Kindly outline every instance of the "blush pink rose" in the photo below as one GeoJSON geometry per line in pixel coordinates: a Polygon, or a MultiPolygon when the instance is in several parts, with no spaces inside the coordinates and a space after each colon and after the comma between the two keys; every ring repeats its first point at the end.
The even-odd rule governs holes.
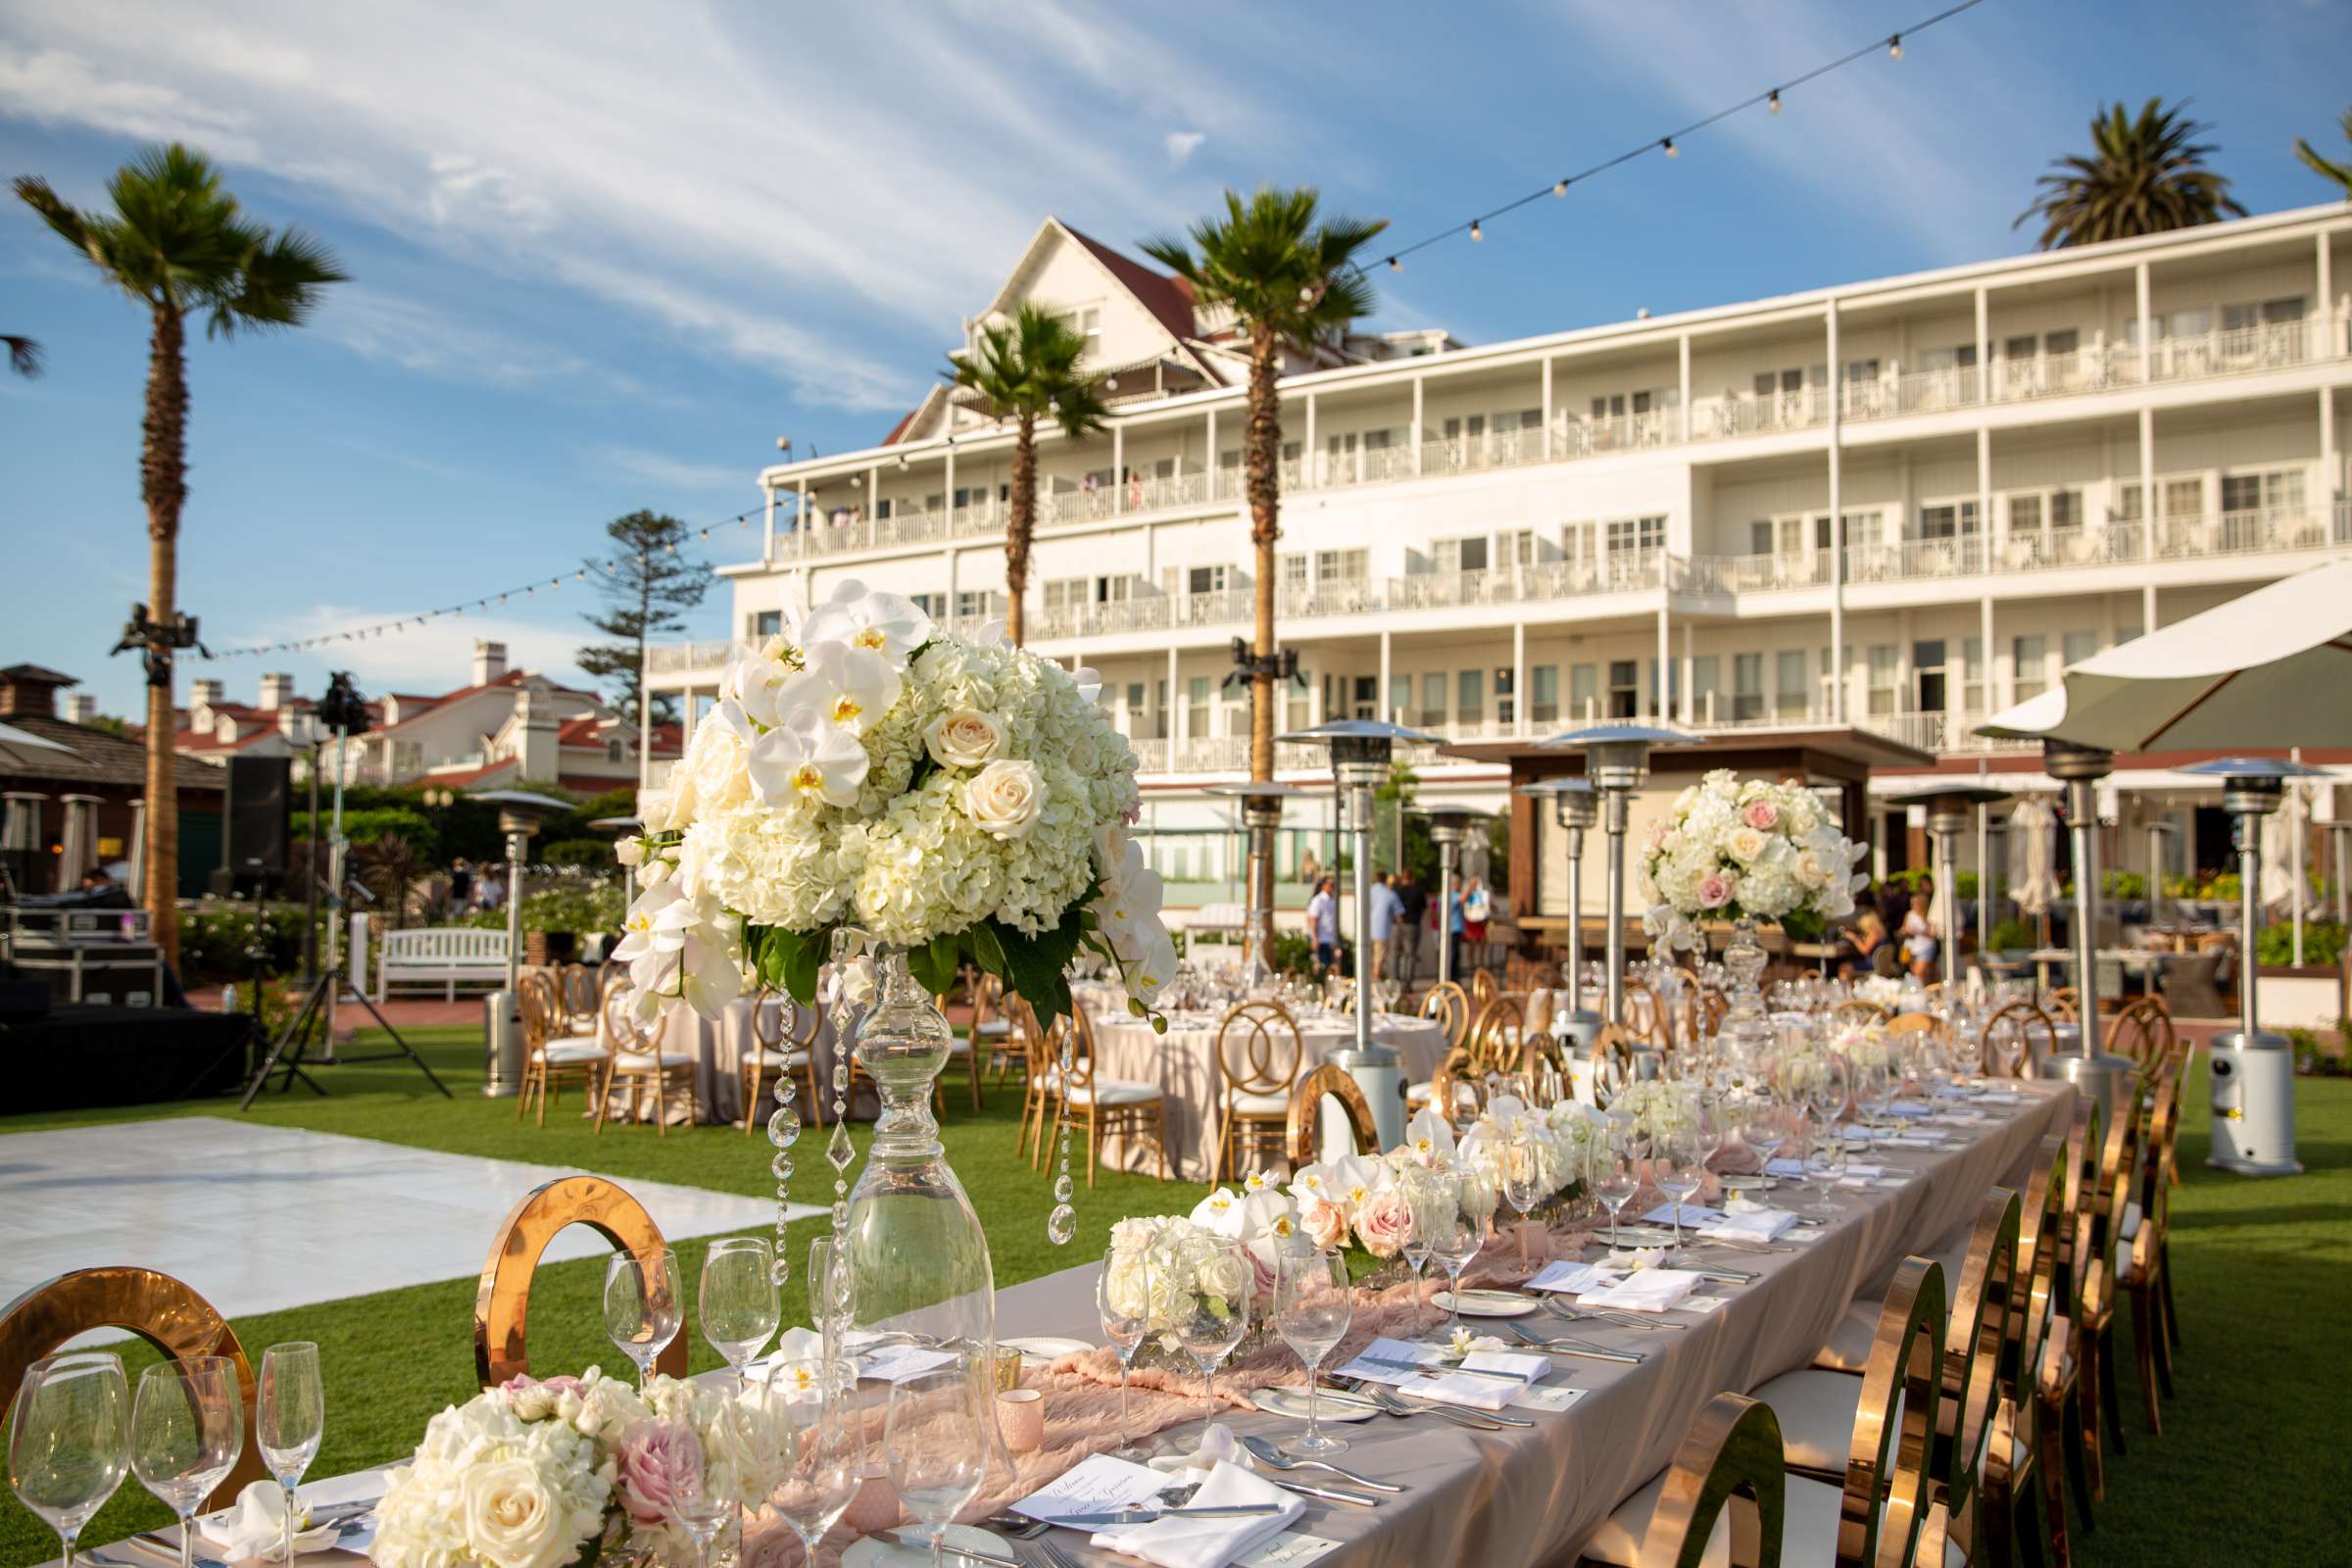
{"type": "Polygon", "coordinates": [[[1348,1226],[1346,1214],[1338,1205],[1323,1198],[1310,1198],[1302,1205],[1299,1218],[1301,1227],[1316,1248],[1327,1249],[1342,1245],[1348,1234],[1348,1226]]]}
{"type": "Polygon", "coordinates": [[[700,1445],[690,1426],[684,1422],[638,1421],[624,1433],[616,1451],[616,1489],[622,1504],[638,1524],[659,1526],[670,1516],[673,1497],[683,1488],[699,1483],[702,1465],[700,1445]]]}
{"type": "Polygon", "coordinates": [[[1717,872],[1704,877],[1698,885],[1697,894],[1701,906],[1708,908],[1719,908],[1729,904],[1736,895],[1736,881],[1729,873],[1717,872]]]}
{"type": "Polygon", "coordinates": [[[1779,808],[1771,802],[1759,799],[1751,802],[1743,808],[1742,819],[1748,827],[1760,831],[1767,831],[1775,827],[1779,820],[1779,808]]]}
{"type": "Polygon", "coordinates": [[[1396,1255],[1411,1233],[1411,1211],[1408,1201],[1400,1191],[1393,1189],[1373,1195],[1364,1202],[1357,1217],[1356,1230],[1362,1245],[1376,1258],[1386,1259],[1396,1255]]]}

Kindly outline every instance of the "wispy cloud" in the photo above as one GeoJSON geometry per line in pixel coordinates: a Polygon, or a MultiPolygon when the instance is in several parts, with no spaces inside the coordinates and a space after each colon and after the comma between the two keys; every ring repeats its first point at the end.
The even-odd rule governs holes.
{"type": "Polygon", "coordinates": [[[747,493],[752,487],[752,468],[744,465],[700,464],[681,461],[662,453],[628,446],[602,446],[591,450],[592,460],[611,472],[675,489],[747,493]]]}
{"type": "Polygon", "coordinates": [[[314,324],[319,335],[361,356],[443,380],[512,387],[545,387],[588,401],[626,397],[641,400],[660,396],[635,377],[554,345],[525,338],[426,304],[354,283],[328,290],[314,324]]]}
{"type": "Polygon", "coordinates": [[[1170,131],[1164,138],[1163,142],[1171,168],[1182,168],[1205,140],[1205,133],[1192,130],[1170,131]]]}
{"type": "MultiPolygon", "coordinates": [[[[292,668],[304,674],[297,684],[307,689],[309,668],[350,670],[361,689],[372,696],[386,691],[438,692],[465,685],[469,677],[473,644],[478,638],[507,644],[509,667],[534,670],[562,682],[587,684],[574,665],[575,650],[598,637],[591,627],[563,625],[556,600],[551,600],[546,621],[491,612],[436,618],[383,637],[333,643],[293,656],[277,655],[186,665],[200,675],[228,680],[233,695],[257,684],[262,668],[292,668]]],[[[238,622],[216,616],[207,626],[208,639],[228,646],[268,644],[332,634],[402,612],[398,607],[320,603],[294,614],[238,622]]],[[[582,592],[572,610],[592,609],[591,597],[582,592]]]]}

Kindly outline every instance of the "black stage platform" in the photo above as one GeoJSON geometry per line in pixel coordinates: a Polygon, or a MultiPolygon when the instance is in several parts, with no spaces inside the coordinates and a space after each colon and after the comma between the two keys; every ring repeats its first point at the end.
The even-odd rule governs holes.
{"type": "Polygon", "coordinates": [[[5,1062],[12,1086],[6,1110],[17,1112],[135,1104],[231,1094],[241,1087],[252,1067],[246,1047],[247,1016],[180,1008],[60,1004],[41,1017],[0,1025],[0,1062],[5,1062]]]}

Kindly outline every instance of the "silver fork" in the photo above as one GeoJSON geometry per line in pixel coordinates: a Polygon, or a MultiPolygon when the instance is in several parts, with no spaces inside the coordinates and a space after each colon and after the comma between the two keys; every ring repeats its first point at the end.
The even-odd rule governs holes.
{"type": "Polygon", "coordinates": [[[1544,1303],[1548,1311],[1568,1321],[1591,1321],[1609,1326],[1655,1331],[1686,1330],[1689,1325],[1680,1322],[1645,1318],[1642,1315],[1605,1308],[1594,1308],[1573,1305],[1551,1297],[1544,1303]]]}

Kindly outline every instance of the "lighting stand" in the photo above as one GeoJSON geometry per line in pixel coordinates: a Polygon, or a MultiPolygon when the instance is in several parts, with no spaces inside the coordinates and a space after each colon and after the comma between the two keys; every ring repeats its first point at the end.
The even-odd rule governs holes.
{"type": "MultiPolygon", "coordinates": [[[[1942,977],[1948,985],[1959,977],[1960,900],[1957,888],[1957,859],[1960,835],[1971,827],[1979,808],[2008,798],[2006,792],[1984,787],[1931,790],[1887,803],[1891,805],[1924,806],[1932,849],[1937,922],[1942,934],[1942,977]]],[[[1987,949],[1989,928],[1984,870],[1980,870],[1980,953],[1987,949]]]]}
{"type": "Polygon", "coordinates": [[[1598,820],[1599,805],[1589,779],[1567,775],[1523,786],[1519,793],[1540,799],[1547,796],[1553,802],[1555,824],[1565,835],[1569,909],[1567,956],[1562,968],[1565,985],[1564,1005],[1553,1008],[1551,1033],[1588,1048],[1596,1036],[1602,1019],[1583,1006],[1582,862],[1587,830],[1598,820]]]}

